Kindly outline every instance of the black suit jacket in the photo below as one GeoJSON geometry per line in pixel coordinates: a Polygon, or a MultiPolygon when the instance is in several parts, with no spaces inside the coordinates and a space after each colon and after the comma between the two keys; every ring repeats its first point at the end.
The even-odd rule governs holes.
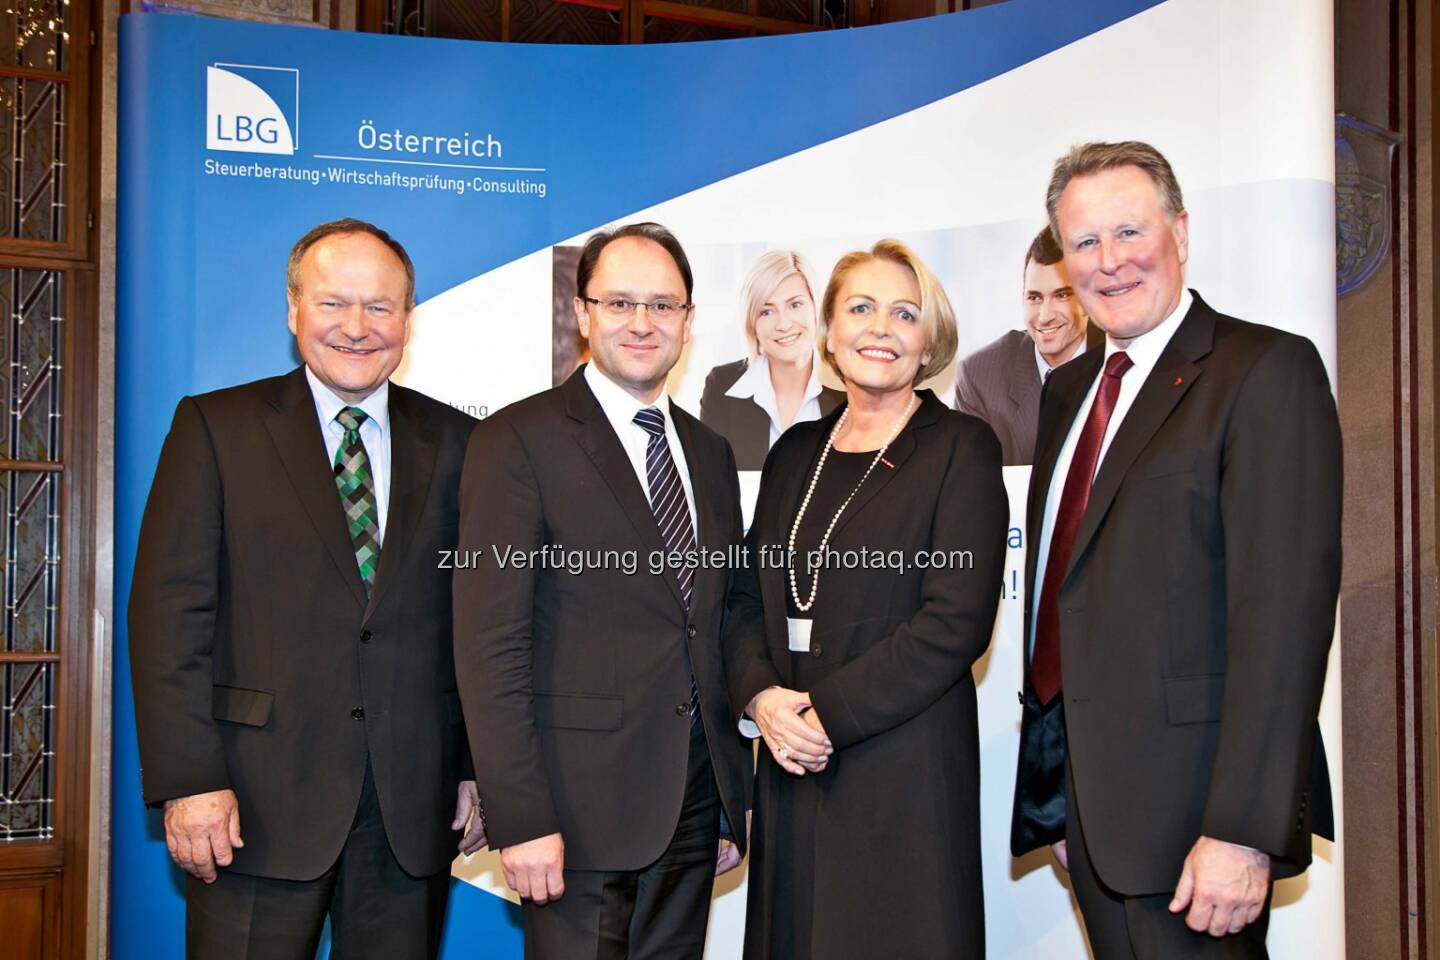
{"type": "Polygon", "coordinates": [[[314,879],[334,864],[351,825],[369,757],[390,844],[405,871],[423,876],[444,870],[456,853],[450,826],[464,757],[460,708],[452,669],[450,575],[436,568],[439,552],[455,543],[461,456],[472,419],[413,390],[390,385],[391,469],[388,518],[374,590],[367,601],[304,367],[289,374],[181,400],[164,446],[143,519],[129,608],[129,639],[145,802],[150,803],[229,787],[237,793],[244,847],[235,849],[234,872],[288,879],[314,879]]]}
{"type": "MultiPolygon", "coordinates": [[[[1060,593],[1064,733],[1056,733],[1060,709],[1041,711],[1027,685],[1012,845],[1016,854],[1064,836],[1063,768],[1067,744],[1080,817],[1093,863],[1105,885],[1126,896],[1173,890],[1188,851],[1200,834],[1268,852],[1276,878],[1302,872],[1311,859],[1311,827],[1328,827],[1329,787],[1317,738],[1317,716],[1333,630],[1341,564],[1341,446],[1337,414],[1323,364],[1309,340],[1216,313],[1197,297],[1145,382],[1100,464],[1060,593]]],[[[1035,595],[1036,551],[1047,493],[1061,446],[1104,360],[1098,349],[1055,371],[1046,385],[1028,507],[1027,609],[1035,595]]]]}
{"type": "MultiPolygon", "coordinates": [[[[1033,340],[1025,330],[1010,330],[962,360],[957,368],[954,398],[956,409],[980,418],[988,423],[1001,441],[1004,465],[1023,465],[1033,463],[1042,381],[1036,362],[1033,340]]],[[[1087,350],[1103,347],[1105,335],[1097,326],[1089,324],[1086,333],[1087,350]]]]}
{"type": "MultiPolygon", "coordinates": [[[[729,441],[739,470],[759,470],[764,466],[770,446],[770,420],[765,411],[751,398],[727,396],[727,392],[745,372],[749,361],[743,359],[715,367],[707,376],[700,404],[700,417],[703,423],[729,441]]],[[[822,417],[826,417],[845,400],[844,392],[823,386],[818,401],[822,417]]]]}
{"type": "MultiPolygon", "coordinates": [[[[564,836],[566,869],[621,871],[647,867],[668,847],[678,820],[686,781],[691,669],[699,687],[702,719],[723,809],[731,825],[743,824],[752,773],[752,754],[735,725],[723,674],[721,623],[731,572],[724,563],[696,569],[688,616],[672,570],[651,573],[650,560],[665,549],[648,497],[607,417],[583,377],[583,365],[561,386],[513,404],[481,422],[471,435],[462,485],[460,552],[468,568],[455,576],[456,661],[492,848],[503,848],[559,831],[564,836]],[[496,551],[541,551],[548,547],[586,552],[580,563],[520,566],[504,563],[496,551]],[[639,569],[623,569],[628,552],[639,569]]],[[[672,403],[669,408],[687,460],[694,493],[699,548],[723,551],[741,541],[737,472],[727,442],[672,403]]]]}

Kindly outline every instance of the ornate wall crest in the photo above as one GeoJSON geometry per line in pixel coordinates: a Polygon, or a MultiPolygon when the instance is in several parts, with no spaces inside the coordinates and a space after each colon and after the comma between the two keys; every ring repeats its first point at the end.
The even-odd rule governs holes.
{"type": "Polygon", "coordinates": [[[1345,295],[1361,287],[1373,274],[1389,253],[1391,230],[1392,155],[1402,136],[1343,113],[1337,113],[1335,124],[1336,170],[1335,174],[1337,295],[1345,295]]]}

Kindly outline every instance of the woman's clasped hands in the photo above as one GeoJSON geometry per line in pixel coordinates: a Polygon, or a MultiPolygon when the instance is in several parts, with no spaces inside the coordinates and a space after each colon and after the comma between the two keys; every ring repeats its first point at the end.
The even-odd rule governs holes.
{"type": "Polygon", "coordinates": [[[775,762],[788,773],[799,776],[824,770],[833,751],[833,746],[807,694],[781,687],[772,687],[757,694],[752,700],[747,711],[755,720],[775,762]]]}

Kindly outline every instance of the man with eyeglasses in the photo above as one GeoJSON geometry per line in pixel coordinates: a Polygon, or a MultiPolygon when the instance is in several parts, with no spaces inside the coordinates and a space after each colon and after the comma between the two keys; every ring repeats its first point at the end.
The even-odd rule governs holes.
{"type": "Polygon", "coordinates": [[[667,399],[664,384],[690,335],[693,316],[691,267],[677,239],[660,224],[637,223],[599,232],[587,240],[578,262],[575,313],[593,358],[560,386],[505,408],[478,425],[471,438],[462,480],[459,548],[478,560],[454,582],[456,668],[477,764],[477,780],[491,846],[500,850],[506,880],[521,898],[528,959],[690,958],[701,960],[714,876],[738,865],[744,850],[744,813],[752,773],[750,748],[738,733],[724,680],[720,627],[731,571],[697,562],[697,551],[725,551],[742,538],[736,465],[728,442],[667,399]],[[543,558],[558,547],[595,560],[587,569],[550,567],[543,558]],[[514,555],[536,556],[540,562],[521,567],[514,555]],[[605,562],[629,554],[639,565],[605,562]]]}

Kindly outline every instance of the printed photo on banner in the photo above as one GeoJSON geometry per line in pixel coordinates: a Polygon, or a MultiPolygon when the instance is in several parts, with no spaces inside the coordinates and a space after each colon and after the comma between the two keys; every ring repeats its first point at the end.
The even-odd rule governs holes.
{"type": "MultiPolygon", "coordinates": [[[[821,419],[845,400],[838,376],[823,360],[818,340],[824,292],[835,262],[848,251],[870,248],[880,236],[856,236],[835,239],[686,245],[696,279],[691,340],[668,382],[672,396],[730,442],[740,471],[760,471],[770,447],[792,424],[821,419]]],[[[893,234],[932,267],[956,309],[960,343],[956,362],[925,383],[951,406],[986,421],[1001,440],[1005,465],[1028,465],[1032,461],[1041,387],[1052,369],[1103,343],[1103,331],[1089,322],[1076,297],[1042,211],[1033,221],[893,234]]],[[[588,348],[578,329],[574,308],[577,245],[553,246],[552,385],[558,385],[588,359],[588,348]]]]}

